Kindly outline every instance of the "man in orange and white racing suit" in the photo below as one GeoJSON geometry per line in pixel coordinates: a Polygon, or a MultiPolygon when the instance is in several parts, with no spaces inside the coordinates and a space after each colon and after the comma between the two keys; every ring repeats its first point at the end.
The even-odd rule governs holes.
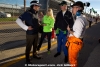
{"type": "Polygon", "coordinates": [[[68,52],[69,62],[71,65],[71,67],[77,67],[78,65],[77,59],[79,51],[82,49],[83,43],[82,41],[84,33],[85,33],[86,26],[88,22],[87,21],[82,15],[82,11],[84,10],[84,6],[82,2],[80,1],[78,1],[72,5],[72,12],[75,16],[76,14],[76,19],[73,26],[73,30],[74,31],[70,30],[69,26],[67,29],[68,30],[70,34],[69,35],[68,40],[66,44],[67,48],[68,48],[68,52]]]}

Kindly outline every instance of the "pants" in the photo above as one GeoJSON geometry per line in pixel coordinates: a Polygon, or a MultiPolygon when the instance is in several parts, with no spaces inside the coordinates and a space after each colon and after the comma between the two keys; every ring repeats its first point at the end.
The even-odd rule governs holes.
{"type": "Polygon", "coordinates": [[[31,50],[32,44],[33,46],[33,55],[37,53],[36,52],[38,41],[38,34],[33,34],[35,35],[26,35],[26,49],[25,53],[26,57],[26,61],[29,60],[29,55],[31,50]]]}
{"type": "Polygon", "coordinates": [[[65,45],[67,40],[66,36],[67,38],[67,34],[63,34],[63,31],[60,31],[58,36],[57,34],[57,44],[58,42],[57,48],[57,52],[61,53],[61,48],[63,48],[64,55],[67,56],[68,56],[68,52],[66,46],[65,45]]]}
{"type": "Polygon", "coordinates": [[[78,63],[77,59],[79,51],[80,51],[83,45],[82,41],[80,39],[73,37],[69,37],[67,42],[66,45],[68,47],[68,51],[69,63],[72,65],[74,64],[75,66],[70,66],[73,67],[77,67],[78,63]]]}
{"type": "Polygon", "coordinates": [[[41,36],[40,43],[39,41],[38,49],[40,49],[42,45],[44,39],[47,35],[48,41],[48,50],[50,50],[51,46],[51,32],[43,32],[41,36]]]}

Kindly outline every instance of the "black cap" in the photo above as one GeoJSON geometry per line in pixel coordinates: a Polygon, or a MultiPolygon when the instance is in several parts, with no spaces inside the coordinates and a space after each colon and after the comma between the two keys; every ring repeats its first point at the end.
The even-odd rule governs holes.
{"type": "Polygon", "coordinates": [[[61,1],[63,2],[59,3],[59,5],[67,5],[67,2],[65,1],[61,1]]]}
{"type": "Polygon", "coordinates": [[[72,6],[73,7],[74,6],[78,6],[82,8],[83,8],[84,11],[84,3],[80,1],[75,2],[72,6]]]}

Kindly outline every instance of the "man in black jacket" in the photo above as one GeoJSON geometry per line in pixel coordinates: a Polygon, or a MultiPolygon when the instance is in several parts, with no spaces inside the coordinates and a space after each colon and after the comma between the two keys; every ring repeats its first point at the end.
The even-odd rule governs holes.
{"type": "Polygon", "coordinates": [[[16,21],[17,24],[26,31],[26,49],[25,53],[26,57],[26,63],[31,63],[30,60],[30,58],[29,57],[32,46],[33,44],[33,58],[40,59],[42,58],[38,56],[36,52],[38,41],[38,33],[39,27],[38,18],[38,14],[37,14],[40,8],[40,3],[39,5],[38,1],[34,0],[30,2],[31,6],[30,4],[30,9],[25,12],[21,15],[19,17],[16,21]],[[22,22],[25,21],[25,24],[22,22]]]}
{"type": "Polygon", "coordinates": [[[63,1],[59,4],[61,8],[61,12],[60,10],[57,14],[55,23],[54,28],[56,30],[57,40],[58,43],[57,48],[57,53],[53,56],[55,57],[59,56],[61,53],[61,48],[63,48],[64,53],[65,57],[64,62],[67,63],[68,61],[68,51],[66,47],[65,46],[67,40],[68,30],[67,32],[67,27],[68,25],[71,29],[73,27],[74,19],[73,21],[72,13],[67,10],[67,2],[65,1],[63,1]]]}

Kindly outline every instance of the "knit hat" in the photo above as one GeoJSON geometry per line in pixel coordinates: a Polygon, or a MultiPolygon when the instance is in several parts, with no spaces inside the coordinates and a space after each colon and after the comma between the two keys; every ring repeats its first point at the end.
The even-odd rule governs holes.
{"type": "Polygon", "coordinates": [[[38,2],[40,1],[34,0],[30,2],[31,7],[33,5],[41,6],[42,5],[38,2]]]}

